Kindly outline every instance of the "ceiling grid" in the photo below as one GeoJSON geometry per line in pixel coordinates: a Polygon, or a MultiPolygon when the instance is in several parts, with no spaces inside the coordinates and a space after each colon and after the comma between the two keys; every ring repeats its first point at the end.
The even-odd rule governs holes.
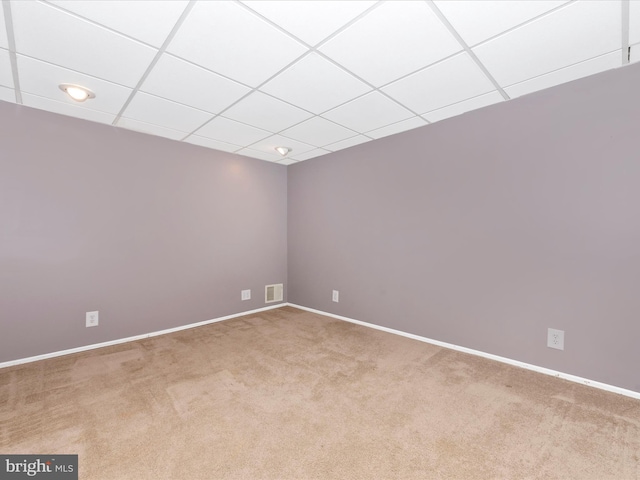
{"type": "Polygon", "coordinates": [[[464,113],[627,64],[640,60],[640,0],[497,0],[321,1],[91,0],[4,0],[0,15],[0,101],[6,101],[286,165],[450,118],[464,113]],[[95,93],[95,97],[78,104],[59,88],[60,84],[79,84],[95,93]],[[285,158],[275,150],[279,145],[292,149],[285,158]]]}

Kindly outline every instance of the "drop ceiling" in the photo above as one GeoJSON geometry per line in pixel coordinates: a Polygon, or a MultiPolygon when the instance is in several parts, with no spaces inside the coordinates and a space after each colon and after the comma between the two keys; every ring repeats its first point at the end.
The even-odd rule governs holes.
{"type": "Polygon", "coordinates": [[[57,1],[2,0],[0,23],[0,100],[287,165],[435,122],[473,110],[640,60],[640,0],[535,1],[531,0],[465,1],[257,1],[107,0],[57,1]],[[80,84],[95,92],[96,98],[77,104],[57,87],[62,83],[80,84]],[[293,149],[284,159],[275,151],[277,145],[293,149]]]}

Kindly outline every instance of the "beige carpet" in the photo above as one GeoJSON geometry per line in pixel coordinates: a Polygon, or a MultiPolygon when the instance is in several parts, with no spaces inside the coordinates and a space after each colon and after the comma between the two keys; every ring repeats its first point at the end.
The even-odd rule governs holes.
{"type": "Polygon", "coordinates": [[[79,453],[80,479],[469,479],[637,479],[640,475],[640,401],[367,328],[287,307],[173,334],[0,370],[0,453],[79,453]]]}

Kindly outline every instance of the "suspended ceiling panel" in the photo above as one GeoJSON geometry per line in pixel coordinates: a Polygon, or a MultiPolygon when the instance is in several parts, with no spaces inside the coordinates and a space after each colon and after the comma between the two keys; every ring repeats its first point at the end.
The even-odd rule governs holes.
{"type": "Polygon", "coordinates": [[[0,100],[19,104],[287,165],[421,126],[640,60],[640,0],[536,0],[336,1],[309,1],[63,0],[57,1],[3,0],[0,15],[0,100]],[[95,98],[77,104],[58,87],[63,83],[79,84],[95,92],[95,98]],[[285,158],[274,150],[279,145],[292,150],[285,158]]]}

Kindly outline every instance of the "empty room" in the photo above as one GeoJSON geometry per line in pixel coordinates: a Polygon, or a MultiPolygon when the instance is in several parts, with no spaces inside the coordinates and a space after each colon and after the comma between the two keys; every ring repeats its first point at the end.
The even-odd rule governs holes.
{"type": "Polygon", "coordinates": [[[0,478],[118,479],[636,479],[640,477],[640,57],[640,0],[456,1],[2,0],[0,12],[0,478]]]}

